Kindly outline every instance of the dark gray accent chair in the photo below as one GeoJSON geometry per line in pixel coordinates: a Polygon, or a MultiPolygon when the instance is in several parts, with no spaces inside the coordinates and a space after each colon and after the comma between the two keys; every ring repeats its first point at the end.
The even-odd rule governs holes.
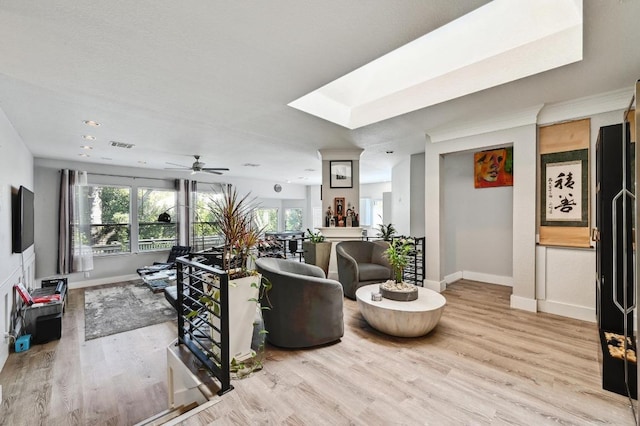
{"type": "Polygon", "coordinates": [[[267,341],[276,346],[286,348],[302,348],[322,345],[339,340],[344,335],[343,308],[343,291],[339,282],[326,278],[323,270],[319,267],[290,260],[275,258],[257,258],[256,269],[272,283],[272,288],[261,297],[261,305],[269,308],[262,311],[267,341]]]}
{"type": "Polygon", "coordinates": [[[363,286],[371,284],[384,282],[392,278],[392,269],[387,259],[384,255],[384,251],[388,248],[388,243],[384,241],[344,241],[337,244],[335,249],[336,254],[339,280],[343,287],[344,295],[351,299],[355,299],[355,294],[357,289],[363,286]]]}

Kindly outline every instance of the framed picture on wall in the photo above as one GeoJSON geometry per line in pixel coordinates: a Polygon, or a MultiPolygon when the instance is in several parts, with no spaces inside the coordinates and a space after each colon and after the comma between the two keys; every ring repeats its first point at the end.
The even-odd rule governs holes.
{"type": "Polygon", "coordinates": [[[588,227],[588,148],[570,151],[551,153],[541,155],[541,217],[540,222],[542,226],[584,227],[588,227]]]}
{"type": "Polygon", "coordinates": [[[345,160],[343,161],[330,161],[330,188],[353,188],[352,169],[352,160],[345,160]]]}
{"type": "Polygon", "coordinates": [[[474,182],[475,188],[485,188],[505,186],[513,186],[513,147],[497,148],[474,153],[474,182]]]}

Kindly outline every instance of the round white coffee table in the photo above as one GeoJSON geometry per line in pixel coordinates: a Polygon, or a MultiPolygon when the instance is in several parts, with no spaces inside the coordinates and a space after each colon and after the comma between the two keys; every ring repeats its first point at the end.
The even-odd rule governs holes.
{"type": "Polygon", "coordinates": [[[384,298],[380,301],[372,301],[371,292],[379,293],[379,283],[360,287],[356,292],[357,304],[364,318],[373,328],[390,335],[402,337],[417,337],[427,334],[438,324],[447,300],[440,293],[418,286],[418,298],[413,301],[396,301],[384,298]]]}

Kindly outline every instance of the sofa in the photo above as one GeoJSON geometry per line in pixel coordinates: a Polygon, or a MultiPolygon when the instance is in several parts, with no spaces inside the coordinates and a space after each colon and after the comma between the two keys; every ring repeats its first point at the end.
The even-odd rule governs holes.
{"type": "Polygon", "coordinates": [[[286,348],[303,348],[317,346],[337,341],[344,335],[343,308],[343,291],[340,282],[326,278],[323,270],[319,267],[290,260],[275,258],[257,258],[255,267],[271,284],[271,289],[261,295],[260,302],[263,307],[263,317],[267,341],[276,346],[286,348]]]}
{"type": "Polygon", "coordinates": [[[343,287],[343,291],[345,296],[355,300],[355,294],[357,289],[363,286],[371,284],[385,282],[393,277],[393,270],[384,254],[385,251],[389,246],[386,241],[344,241],[337,244],[335,248],[339,280],[343,287]]]}

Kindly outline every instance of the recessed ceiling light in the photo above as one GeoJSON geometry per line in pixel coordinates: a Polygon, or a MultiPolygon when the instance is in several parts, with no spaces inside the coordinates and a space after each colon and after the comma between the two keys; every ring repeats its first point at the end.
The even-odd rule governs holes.
{"type": "Polygon", "coordinates": [[[243,166],[248,167],[257,167],[261,166],[259,164],[251,163],[244,163],[243,166]]]}
{"type": "Polygon", "coordinates": [[[83,139],[92,141],[96,140],[96,137],[91,135],[83,135],[82,137],[83,139]]]}
{"type": "Polygon", "coordinates": [[[147,162],[142,160],[139,160],[138,163],[141,164],[147,164],[147,162]]]}
{"type": "Polygon", "coordinates": [[[81,153],[77,155],[80,155],[78,156],[85,157],[90,157],[90,155],[85,153],[81,153]]]}
{"type": "Polygon", "coordinates": [[[312,172],[313,172],[316,170],[312,168],[308,168],[306,169],[305,170],[305,171],[312,172]]]}
{"type": "Polygon", "coordinates": [[[86,150],[91,150],[94,148],[91,146],[85,145],[83,145],[81,146],[79,147],[86,150]]]}
{"type": "Polygon", "coordinates": [[[101,124],[93,120],[84,120],[83,123],[89,126],[96,127],[100,126],[101,124]]]}
{"type": "Polygon", "coordinates": [[[101,157],[102,160],[112,161],[114,159],[107,157],[101,157]]]}

